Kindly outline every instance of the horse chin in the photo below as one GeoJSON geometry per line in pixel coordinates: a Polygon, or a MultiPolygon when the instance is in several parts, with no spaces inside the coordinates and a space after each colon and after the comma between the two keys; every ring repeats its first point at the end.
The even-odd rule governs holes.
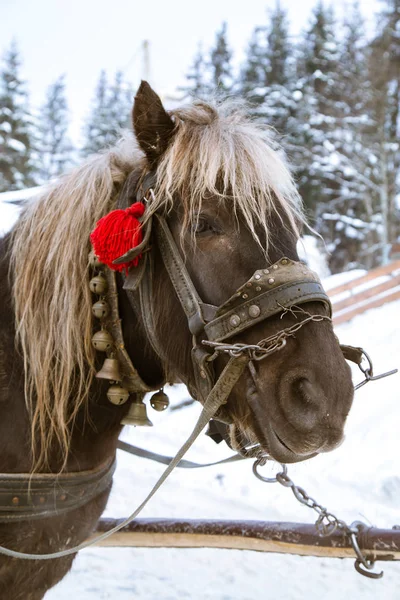
{"type": "Polygon", "coordinates": [[[304,461],[314,457],[319,453],[317,452],[301,454],[293,450],[284,442],[273,428],[269,422],[266,427],[264,426],[265,431],[259,436],[263,440],[259,442],[269,455],[275,460],[280,463],[294,463],[304,461]]]}

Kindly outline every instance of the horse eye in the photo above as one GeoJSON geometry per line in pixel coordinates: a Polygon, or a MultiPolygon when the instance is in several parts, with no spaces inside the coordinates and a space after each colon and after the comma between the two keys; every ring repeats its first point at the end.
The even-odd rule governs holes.
{"type": "Polygon", "coordinates": [[[195,235],[200,234],[208,232],[212,232],[215,230],[214,229],[210,223],[206,218],[202,217],[199,218],[199,219],[192,223],[192,231],[195,235]]]}

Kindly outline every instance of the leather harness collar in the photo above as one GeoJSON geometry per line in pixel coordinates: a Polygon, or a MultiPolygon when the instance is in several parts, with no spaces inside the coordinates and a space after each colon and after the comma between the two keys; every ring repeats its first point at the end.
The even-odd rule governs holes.
{"type": "Polygon", "coordinates": [[[27,473],[9,474],[0,474],[0,523],[55,517],[78,508],[82,506],[103,492],[110,486],[115,469],[115,458],[93,469],[77,472],[56,474],[48,473],[31,474],[27,473]]]}

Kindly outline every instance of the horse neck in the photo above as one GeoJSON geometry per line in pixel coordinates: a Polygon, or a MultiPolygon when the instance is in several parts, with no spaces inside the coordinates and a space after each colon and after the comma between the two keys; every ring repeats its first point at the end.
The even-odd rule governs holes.
{"type": "Polygon", "coordinates": [[[0,278],[2,289],[0,297],[0,405],[1,409],[0,422],[0,472],[28,472],[31,466],[30,453],[30,425],[25,404],[23,368],[23,361],[15,346],[15,322],[12,308],[11,287],[9,279],[9,263],[8,254],[9,236],[0,239],[0,278]]]}
{"type": "MultiPolygon", "coordinates": [[[[136,314],[126,293],[123,289],[122,277],[117,276],[118,298],[118,302],[125,347],[134,366],[143,380],[148,386],[153,387],[162,386],[165,381],[164,367],[160,358],[154,351],[148,338],[145,329],[141,316],[136,314]]],[[[152,310],[152,307],[144,307],[144,310],[152,310]]]]}

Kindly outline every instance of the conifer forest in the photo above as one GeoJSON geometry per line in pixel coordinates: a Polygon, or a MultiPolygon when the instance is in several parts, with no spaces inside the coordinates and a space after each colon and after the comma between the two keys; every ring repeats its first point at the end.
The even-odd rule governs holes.
{"type": "MultiPolygon", "coordinates": [[[[216,33],[213,47],[204,49],[201,45],[188,67],[185,85],[176,89],[176,98],[183,102],[195,97],[202,99],[232,97],[246,100],[252,117],[271,126],[274,138],[287,154],[313,230],[322,236],[329,254],[329,265],[332,273],[356,267],[369,268],[385,263],[398,251],[400,239],[400,0],[380,0],[380,9],[374,20],[374,29],[367,28],[356,4],[349,7],[344,20],[339,20],[331,7],[319,1],[310,16],[306,30],[295,38],[291,35],[288,15],[278,2],[274,9],[266,11],[265,22],[255,25],[241,64],[236,61],[229,42],[229,16],[216,33]]],[[[63,75],[49,85],[43,106],[31,107],[28,94],[29,84],[21,78],[22,58],[17,41],[4,50],[0,70],[0,192],[23,189],[41,184],[65,172],[85,157],[114,143],[123,128],[129,127],[134,91],[122,70],[110,75],[104,71],[100,73],[82,130],[80,148],[69,137],[70,117],[67,100],[67,83],[63,75]]]]}

